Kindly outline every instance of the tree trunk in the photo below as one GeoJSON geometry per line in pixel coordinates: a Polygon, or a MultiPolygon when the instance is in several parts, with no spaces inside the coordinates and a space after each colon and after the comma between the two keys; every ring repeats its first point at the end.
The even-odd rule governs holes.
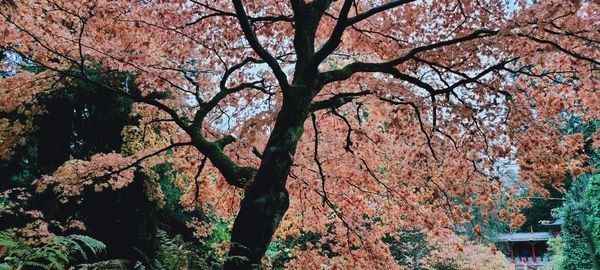
{"type": "Polygon", "coordinates": [[[289,202],[286,187],[286,181],[293,162],[297,144],[303,132],[303,125],[309,113],[310,98],[305,90],[304,95],[285,98],[269,140],[262,155],[262,161],[254,179],[248,184],[232,229],[232,236],[230,250],[223,269],[255,269],[259,268],[261,260],[264,255],[274,233],[288,208],[289,202]]]}
{"type": "MultiPolygon", "coordinates": [[[[233,225],[231,244],[229,253],[223,269],[257,269],[260,265],[261,259],[264,255],[273,235],[288,207],[288,194],[285,188],[281,189],[274,188],[253,193],[253,196],[247,196],[241,201],[240,210],[233,225]]],[[[282,181],[273,178],[272,181],[282,181]]]]}

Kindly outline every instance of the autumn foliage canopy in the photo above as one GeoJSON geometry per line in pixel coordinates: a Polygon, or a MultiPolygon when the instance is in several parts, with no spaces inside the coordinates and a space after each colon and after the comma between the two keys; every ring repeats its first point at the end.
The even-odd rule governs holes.
{"type": "MultiPolygon", "coordinates": [[[[322,264],[350,269],[399,269],[382,238],[407,228],[423,230],[433,237],[452,236],[460,225],[472,222],[474,214],[518,225],[524,220],[517,210],[528,203],[520,197],[548,195],[548,185],[560,189],[566,172],[576,175],[589,170],[582,154],[583,135],[563,136],[558,130],[571,115],[593,120],[600,117],[599,73],[600,5],[597,1],[487,1],[329,0],[179,1],[38,0],[6,2],[0,8],[0,50],[6,52],[2,68],[9,75],[0,80],[0,110],[34,116],[45,111],[37,97],[76,80],[85,82],[89,88],[125,97],[135,102],[131,112],[140,122],[122,130],[124,145],[119,153],[97,153],[88,160],[71,160],[34,182],[38,191],[53,190],[64,201],[78,199],[84,190],[120,189],[131,183],[136,173],[144,173],[152,180],[154,165],[174,163],[176,186],[185,192],[180,199],[181,207],[234,220],[226,268],[241,269],[260,262],[271,240],[314,233],[322,236],[316,244],[293,251],[292,269],[322,264]],[[504,177],[498,164],[518,164],[517,178],[504,177]]],[[[37,128],[26,118],[16,121],[0,119],[0,158],[10,159],[15,148],[28,142],[28,134],[37,128]]],[[[210,232],[212,224],[199,222],[191,225],[199,236],[210,232]]],[[[150,195],[160,200],[162,190],[155,188],[150,195]]]]}

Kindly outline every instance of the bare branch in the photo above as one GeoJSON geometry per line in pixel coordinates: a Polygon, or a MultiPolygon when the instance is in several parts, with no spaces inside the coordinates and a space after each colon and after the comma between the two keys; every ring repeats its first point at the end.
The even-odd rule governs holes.
{"type": "Polygon", "coordinates": [[[357,72],[373,72],[386,73],[394,75],[397,74],[396,66],[409,60],[419,53],[444,47],[457,44],[459,43],[496,35],[498,32],[497,30],[479,29],[465,36],[426,45],[414,48],[405,54],[401,56],[386,62],[373,63],[359,62],[355,62],[347,65],[343,68],[325,72],[319,74],[320,80],[323,84],[325,84],[336,81],[341,81],[347,79],[357,72]]]}
{"type": "Polygon", "coordinates": [[[315,113],[311,113],[311,117],[313,128],[315,133],[314,144],[314,151],[313,156],[314,160],[317,165],[319,173],[321,180],[321,185],[323,204],[327,204],[329,207],[340,220],[347,230],[351,231],[360,241],[362,246],[364,247],[364,242],[361,236],[347,222],[342,214],[330,200],[329,200],[325,186],[326,181],[326,177],[323,169],[322,164],[318,156],[319,139],[318,134],[318,130],[315,113]]]}
{"type": "Polygon", "coordinates": [[[243,32],[247,40],[252,48],[269,66],[273,72],[279,83],[282,88],[283,89],[287,88],[288,84],[287,77],[279,65],[276,59],[268,52],[264,48],[260,43],[250,24],[249,20],[244,8],[243,4],[241,0],[233,0],[234,7],[236,11],[236,17],[237,17],[243,32]]]}
{"type": "Polygon", "coordinates": [[[194,181],[195,187],[194,198],[192,202],[188,205],[190,207],[194,205],[198,198],[200,193],[200,186],[198,182],[198,179],[202,172],[205,166],[207,159],[206,155],[202,160],[200,165],[199,166],[196,175],[195,173],[194,181]]]}
{"type": "Polygon", "coordinates": [[[596,65],[600,65],[600,62],[594,59],[585,56],[574,52],[567,49],[561,46],[557,43],[552,41],[539,38],[530,35],[522,34],[518,34],[518,36],[523,37],[525,37],[536,42],[550,45],[562,52],[567,54],[575,58],[582,60],[587,61],[596,65]]]}
{"type": "Polygon", "coordinates": [[[145,160],[160,154],[174,148],[184,146],[189,146],[193,144],[190,142],[184,142],[182,143],[174,143],[165,147],[162,148],[154,152],[143,156],[139,158],[130,164],[117,170],[109,172],[108,174],[101,176],[102,177],[109,177],[113,175],[118,174],[122,172],[137,166],[139,165],[145,160]]]}
{"type": "Polygon", "coordinates": [[[346,125],[348,129],[346,135],[346,142],[344,148],[347,152],[354,153],[351,147],[352,147],[353,143],[351,139],[352,132],[353,130],[351,125],[347,118],[343,115],[338,112],[337,111],[335,108],[332,108],[331,111],[333,114],[343,120],[346,125]]]}
{"type": "Polygon", "coordinates": [[[355,92],[353,93],[351,92],[335,94],[334,96],[326,100],[318,101],[312,103],[310,107],[310,111],[314,112],[319,110],[326,109],[330,109],[337,108],[359,97],[371,94],[371,91],[365,91],[355,92]]]}
{"type": "Polygon", "coordinates": [[[416,0],[395,0],[388,3],[383,4],[368,10],[349,19],[348,20],[348,25],[353,25],[374,15],[397,7],[408,3],[414,2],[416,0]]]}
{"type": "MultiPolygon", "coordinates": [[[[203,20],[212,17],[219,16],[234,17],[238,17],[235,13],[222,10],[209,6],[209,5],[192,0],[191,2],[201,6],[213,12],[213,13],[208,14],[201,16],[195,20],[191,22],[186,24],[185,26],[190,26],[198,23],[203,20]]],[[[281,15],[273,16],[258,16],[254,17],[252,16],[248,16],[248,20],[252,23],[261,22],[291,22],[295,19],[290,15],[285,15],[281,15]]]]}
{"type": "Polygon", "coordinates": [[[411,106],[414,110],[418,120],[421,132],[425,135],[427,143],[433,157],[436,161],[438,160],[433,147],[430,135],[427,132],[424,126],[419,108],[418,107],[415,103],[408,101],[400,100],[402,101],[393,100],[388,98],[380,97],[379,99],[386,102],[397,105],[407,105],[411,106]]]}

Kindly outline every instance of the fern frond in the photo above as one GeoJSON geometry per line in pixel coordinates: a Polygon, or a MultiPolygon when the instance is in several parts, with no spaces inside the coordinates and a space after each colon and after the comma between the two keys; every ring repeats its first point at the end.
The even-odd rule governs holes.
{"type": "Polygon", "coordinates": [[[87,253],[84,249],[89,250],[95,257],[102,253],[106,251],[106,245],[102,242],[91,237],[83,235],[79,235],[73,234],[75,235],[70,235],[64,238],[68,241],[68,245],[71,252],[75,252],[81,255],[85,259],[87,260],[87,253]]]}
{"type": "Polygon", "coordinates": [[[100,241],[83,235],[55,236],[52,240],[47,243],[40,246],[33,246],[22,243],[15,236],[5,232],[0,232],[0,245],[9,247],[8,253],[1,261],[5,264],[0,264],[0,270],[21,269],[65,270],[72,258],[70,255],[77,254],[87,260],[88,254],[93,254],[96,256],[106,250],[105,244],[100,241]]]}
{"type": "Polygon", "coordinates": [[[65,270],[65,268],[64,266],[68,263],[68,259],[66,262],[56,257],[49,257],[45,259],[48,263],[49,269],[58,270],[65,270]]]}
{"type": "MultiPolygon", "coordinates": [[[[41,263],[33,261],[26,261],[22,264],[27,270],[27,268],[42,269],[47,270],[51,270],[50,266],[49,265],[45,263],[41,263]]],[[[21,268],[23,268],[22,266],[21,268]]]]}
{"type": "Polygon", "coordinates": [[[18,246],[18,242],[14,241],[12,236],[10,234],[6,233],[2,232],[4,233],[0,233],[0,246],[6,246],[10,248],[13,248],[18,246]]]}

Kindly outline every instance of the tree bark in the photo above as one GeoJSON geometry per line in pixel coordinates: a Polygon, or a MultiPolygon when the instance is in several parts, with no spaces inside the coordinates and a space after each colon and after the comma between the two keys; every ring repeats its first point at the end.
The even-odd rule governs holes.
{"type": "Polygon", "coordinates": [[[232,236],[230,249],[227,260],[224,265],[224,269],[256,269],[260,267],[261,260],[265,253],[273,235],[288,208],[289,202],[288,193],[286,189],[286,181],[293,162],[297,144],[303,132],[303,125],[309,113],[308,109],[310,105],[311,93],[305,89],[293,91],[295,95],[284,96],[282,108],[278,115],[275,125],[263,153],[261,164],[253,180],[248,184],[232,229],[232,236]]]}

